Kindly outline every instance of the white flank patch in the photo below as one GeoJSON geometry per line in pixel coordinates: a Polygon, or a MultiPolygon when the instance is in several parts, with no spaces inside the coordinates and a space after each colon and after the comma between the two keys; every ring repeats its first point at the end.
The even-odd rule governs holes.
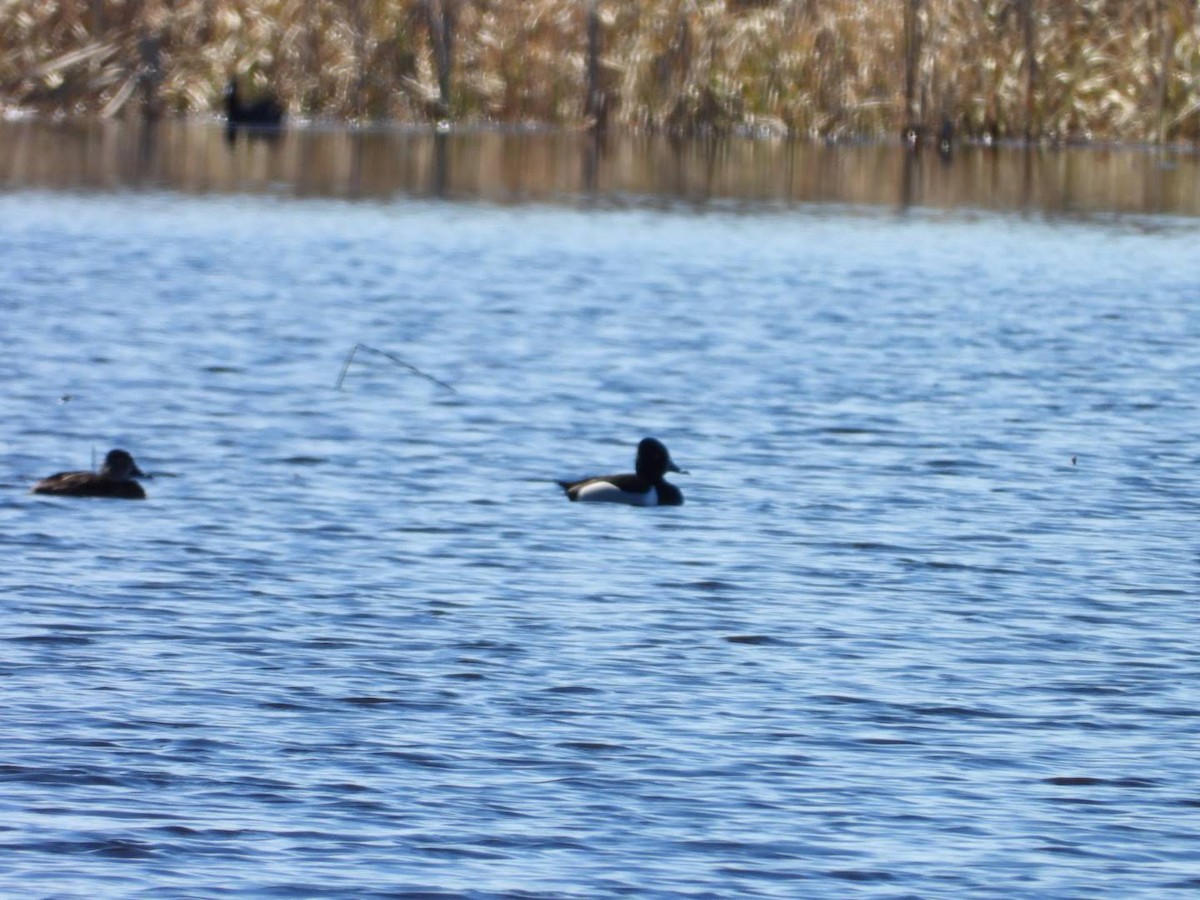
{"type": "Polygon", "coordinates": [[[613,502],[636,506],[657,506],[657,491],[653,486],[644,493],[633,493],[623,491],[609,482],[595,482],[581,488],[577,494],[578,501],[599,502],[613,502]]]}

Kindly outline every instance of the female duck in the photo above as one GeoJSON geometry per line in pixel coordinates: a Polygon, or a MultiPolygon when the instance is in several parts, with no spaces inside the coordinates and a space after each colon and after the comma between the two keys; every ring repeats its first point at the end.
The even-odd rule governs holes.
{"type": "Polygon", "coordinates": [[[138,467],[130,453],[121,449],[113,449],[107,455],[99,472],[78,471],[58,473],[41,480],[32,489],[32,493],[63,496],[84,497],[105,497],[129,499],[144,499],[146,494],[134,477],[147,477],[138,467]]]}
{"type": "Polygon", "coordinates": [[[673,462],[666,447],[655,438],[645,438],[639,443],[636,460],[636,473],[597,476],[569,482],[559,481],[571,501],[592,501],[621,503],[636,506],[677,506],[683,504],[683,496],[679,489],[664,479],[666,471],[688,474],[673,462]]]}

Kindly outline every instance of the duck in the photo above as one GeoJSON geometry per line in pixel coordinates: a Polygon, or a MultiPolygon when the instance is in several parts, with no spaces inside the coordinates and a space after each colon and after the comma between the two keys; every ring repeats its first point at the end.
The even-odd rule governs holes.
{"type": "Polygon", "coordinates": [[[224,91],[224,103],[228,128],[232,129],[237,127],[252,126],[267,128],[277,128],[281,125],[284,115],[282,107],[272,94],[250,102],[242,101],[237,79],[231,77],[224,91]]]}
{"type": "Polygon", "coordinates": [[[642,507],[663,506],[679,506],[683,504],[683,496],[679,488],[664,479],[665,472],[688,473],[675,464],[664,444],[655,438],[647,437],[639,442],[636,456],[635,473],[595,476],[573,481],[557,481],[570,501],[610,502],[642,507]]]}
{"type": "Polygon", "coordinates": [[[144,490],[134,477],[150,477],[140,470],[130,453],[122,449],[113,449],[107,454],[99,472],[79,471],[57,473],[39,481],[34,485],[31,492],[37,494],[80,497],[99,497],[129,499],[145,499],[146,495],[144,490]]]}

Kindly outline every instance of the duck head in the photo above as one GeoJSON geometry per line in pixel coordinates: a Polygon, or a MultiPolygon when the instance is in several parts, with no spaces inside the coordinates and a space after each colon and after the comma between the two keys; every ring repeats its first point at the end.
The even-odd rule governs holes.
{"type": "Polygon", "coordinates": [[[686,470],[682,469],[675,464],[665,446],[655,438],[646,437],[638,445],[636,461],[636,471],[639,476],[655,482],[659,481],[667,471],[683,474],[687,474],[686,470]]]}
{"type": "Polygon", "coordinates": [[[100,475],[118,480],[129,480],[135,477],[146,477],[136,464],[131,454],[121,449],[113,449],[108,453],[100,470],[100,475]]]}

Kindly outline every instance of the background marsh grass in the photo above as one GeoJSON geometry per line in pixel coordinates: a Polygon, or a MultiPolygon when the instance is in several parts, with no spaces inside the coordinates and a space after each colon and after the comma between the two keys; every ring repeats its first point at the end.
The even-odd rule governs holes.
{"type": "Polygon", "coordinates": [[[688,131],[745,127],[823,137],[894,135],[911,123],[934,128],[944,119],[968,135],[1063,140],[1200,140],[1200,31],[1195,0],[650,0],[43,0],[0,0],[0,103],[70,115],[195,114],[218,110],[223,84],[236,74],[248,92],[274,89],[293,115],[408,122],[434,119],[583,126],[597,119],[628,127],[688,131]],[[589,21],[598,54],[589,60],[589,21]]]}

